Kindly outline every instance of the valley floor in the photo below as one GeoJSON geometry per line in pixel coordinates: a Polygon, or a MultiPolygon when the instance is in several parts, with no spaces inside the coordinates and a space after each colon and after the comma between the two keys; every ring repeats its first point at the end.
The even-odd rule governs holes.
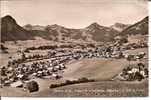
{"type": "MultiPolygon", "coordinates": [[[[91,59],[85,59],[78,61],[73,62],[67,65],[67,69],[65,71],[63,75],[63,78],[57,80],[47,79],[32,79],[38,82],[40,89],[38,92],[29,93],[21,88],[4,87],[0,89],[1,96],[9,96],[34,97],[132,97],[130,96],[135,97],[135,96],[139,97],[143,97],[148,95],[148,81],[147,79],[140,82],[136,81],[126,82],[128,81],[111,81],[112,78],[122,71],[122,70],[129,62],[124,59],[112,59],[98,58],[95,58],[91,59]],[[73,85],[69,85],[51,89],[48,87],[52,84],[56,84],[63,82],[68,79],[70,80],[75,79],[81,78],[82,77],[87,77],[98,80],[96,82],[82,83],[73,85]]],[[[145,59],[145,63],[147,64],[147,62],[145,59]]],[[[135,62],[130,62],[133,63],[137,63],[135,62]]]]}
{"type": "MultiPolygon", "coordinates": [[[[148,96],[148,79],[146,79],[140,82],[136,81],[112,81],[113,77],[114,77],[120,73],[129,63],[137,63],[137,61],[132,61],[130,62],[125,59],[102,58],[97,58],[87,59],[88,58],[77,61],[73,61],[73,62],[66,65],[68,69],[65,69],[63,74],[63,78],[57,80],[47,79],[32,79],[38,82],[40,89],[38,92],[29,93],[21,88],[6,87],[0,88],[0,94],[1,96],[26,97],[144,97],[148,96]],[[78,79],[82,77],[85,77],[96,80],[96,82],[92,82],[76,84],[72,85],[64,86],[52,89],[49,88],[49,85],[63,82],[67,80],[78,79]]],[[[16,52],[16,48],[12,48],[11,53],[1,55],[2,65],[8,62],[9,57],[13,55],[13,52],[16,52]]],[[[140,52],[145,52],[148,57],[148,54],[148,48],[140,48],[142,49],[128,50],[124,53],[132,53],[132,54],[140,52]]],[[[141,62],[143,62],[148,68],[148,58],[147,56],[146,59],[142,59],[141,62]]]]}

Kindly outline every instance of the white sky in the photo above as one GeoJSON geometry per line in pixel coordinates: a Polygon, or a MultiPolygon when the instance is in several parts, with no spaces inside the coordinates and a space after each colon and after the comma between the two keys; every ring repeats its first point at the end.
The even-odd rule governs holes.
{"type": "Polygon", "coordinates": [[[142,19],[148,15],[148,4],[146,0],[2,0],[1,3],[1,9],[0,13],[2,17],[9,14],[10,15],[14,18],[15,18],[19,25],[31,24],[35,25],[37,24],[42,25],[46,25],[57,24],[72,28],[82,28],[87,26],[94,22],[96,22],[100,24],[101,25],[108,26],[113,24],[117,22],[132,24],[142,19]]]}

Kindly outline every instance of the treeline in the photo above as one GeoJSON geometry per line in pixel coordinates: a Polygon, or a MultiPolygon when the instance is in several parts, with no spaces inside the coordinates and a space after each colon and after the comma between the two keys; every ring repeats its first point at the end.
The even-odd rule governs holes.
{"type": "Polygon", "coordinates": [[[65,82],[57,84],[52,84],[51,83],[50,88],[54,88],[68,85],[76,84],[90,82],[94,82],[96,80],[92,79],[89,79],[84,77],[82,78],[81,78],[77,80],[66,80],[65,82]]]}
{"type": "Polygon", "coordinates": [[[2,43],[0,49],[3,51],[1,52],[8,53],[7,49],[9,48],[5,47],[2,43]]]}
{"type": "Polygon", "coordinates": [[[29,50],[40,50],[53,49],[53,50],[57,48],[75,48],[76,46],[80,46],[82,48],[90,47],[93,48],[97,47],[93,44],[82,45],[82,44],[75,45],[71,44],[73,45],[69,44],[68,45],[62,44],[64,45],[50,45],[44,46],[34,47],[30,47],[25,49],[24,52],[29,52],[29,50]]]}

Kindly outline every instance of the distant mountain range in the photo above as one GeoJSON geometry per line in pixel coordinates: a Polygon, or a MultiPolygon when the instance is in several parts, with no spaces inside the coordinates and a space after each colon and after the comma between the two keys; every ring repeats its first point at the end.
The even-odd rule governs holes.
{"type": "Polygon", "coordinates": [[[130,26],[132,25],[128,24],[125,24],[119,23],[116,23],[110,27],[120,32],[129,27],[130,26]]]}
{"type": "Polygon", "coordinates": [[[102,26],[97,23],[93,23],[90,25],[84,28],[80,29],[73,29],[64,27],[56,24],[52,25],[44,26],[36,25],[32,25],[28,24],[22,27],[18,25],[14,18],[8,15],[2,18],[1,19],[1,38],[2,42],[7,41],[26,40],[33,39],[38,36],[45,39],[50,40],[58,41],[63,40],[68,40],[72,39],[77,40],[91,41],[95,41],[106,42],[113,41],[115,37],[122,34],[122,35],[141,34],[148,34],[148,17],[145,18],[137,23],[130,25],[119,23],[117,23],[109,27],[102,26]]]}
{"type": "Polygon", "coordinates": [[[36,25],[36,26],[29,25],[25,25],[24,28],[24,29],[32,31],[45,31],[49,33],[53,38],[54,40],[55,38],[61,40],[71,39],[69,38],[74,39],[81,39],[87,41],[109,41],[113,39],[114,38],[109,37],[112,35],[113,36],[117,34],[118,32],[118,31],[112,28],[108,27],[100,26],[100,25],[96,23],[92,23],[92,24],[85,28],[81,29],[74,29],[66,28],[62,26],[56,24],[52,25],[49,25],[45,27],[44,26],[40,26],[36,25]],[[112,34],[109,33],[114,33],[112,34]]]}

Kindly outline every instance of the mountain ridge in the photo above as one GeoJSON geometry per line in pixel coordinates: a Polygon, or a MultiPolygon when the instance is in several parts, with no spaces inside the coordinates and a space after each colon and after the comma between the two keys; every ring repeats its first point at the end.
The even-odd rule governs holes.
{"type": "Polygon", "coordinates": [[[148,26],[149,22],[148,24],[149,19],[148,16],[146,17],[132,25],[128,27],[119,34],[124,35],[135,35],[139,34],[144,35],[149,33],[148,28],[148,26]]]}
{"type": "MultiPolygon", "coordinates": [[[[28,24],[22,27],[19,25],[17,23],[15,19],[9,15],[5,16],[6,17],[1,18],[2,22],[1,26],[2,37],[2,41],[10,41],[21,40],[25,40],[34,39],[34,37],[39,36],[45,39],[49,40],[58,41],[74,39],[75,40],[81,39],[85,41],[89,41],[104,42],[114,41],[114,37],[115,37],[120,34],[122,35],[129,34],[129,29],[140,24],[142,27],[142,25],[146,27],[147,19],[142,20],[132,25],[127,27],[126,26],[125,24],[117,23],[114,24],[117,26],[126,27],[123,31],[119,31],[115,29],[111,26],[111,27],[102,26],[95,22],[84,28],[79,29],[67,28],[63,26],[56,24],[44,26],[36,25],[32,25],[28,24]],[[128,31],[127,33],[125,32],[128,31]]],[[[146,28],[145,29],[146,31],[146,28]]]]}

